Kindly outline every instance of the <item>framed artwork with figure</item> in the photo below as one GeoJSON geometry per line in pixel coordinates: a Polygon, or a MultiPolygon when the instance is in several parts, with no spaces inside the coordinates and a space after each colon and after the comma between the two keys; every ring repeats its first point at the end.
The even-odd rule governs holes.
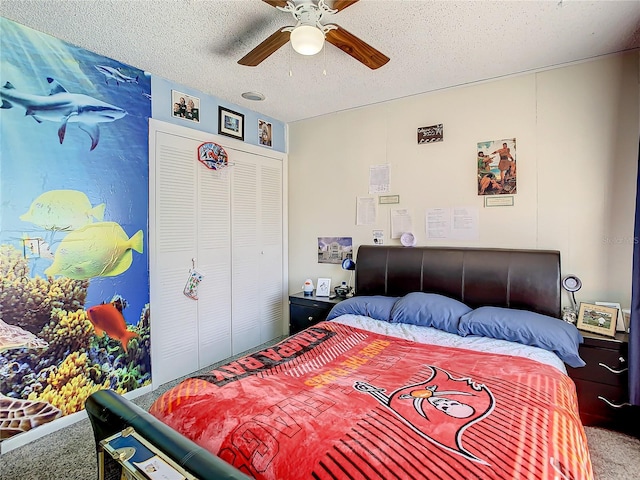
{"type": "Polygon", "coordinates": [[[219,106],[219,114],[218,133],[224,135],[244,141],[244,115],[221,106],[219,106]]]}
{"type": "Polygon", "coordinates": [[[198,123],[200,122],[199,118],[200,106],[200,99],[172,89],[172,113],[173,117],[181,118],[187,120],[198,123]]]}
{"type": "Polygon", "coordinates": [[[330,289],[331,279],[329,278],[318,278],[316,289],[316,296],[319,297],[328,297],[330,294],[330,289]]]}
{"type": "Polygon", "coordinates": [[[615,336],[617,320],[618,309],[610,307],[582,302],[580,305],[576,327],[582,330],[612,337],[615,336]]]}

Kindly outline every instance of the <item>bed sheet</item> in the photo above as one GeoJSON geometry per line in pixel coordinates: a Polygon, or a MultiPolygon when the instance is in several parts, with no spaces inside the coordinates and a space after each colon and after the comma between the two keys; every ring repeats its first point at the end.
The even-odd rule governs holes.
{"type": "Polygon", "coordinates": [[[386,322],[364,316],[348,314],[335,318],[331,321],[382,334],[428,344],[467,349],[477,351],[528,358],[554,367],[566,374],[567,372],[564,362],[554,353],[541,348],[498,339],[476,336],[468,336],[464,337],[430,327],[386,322]]]}

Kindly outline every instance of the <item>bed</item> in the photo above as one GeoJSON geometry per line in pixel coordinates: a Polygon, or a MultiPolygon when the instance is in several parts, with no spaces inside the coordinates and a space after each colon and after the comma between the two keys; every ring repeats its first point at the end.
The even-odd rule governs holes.
{"type": "Polygon", "coordinates": [[[187,379],[161,396],[152,406],[149,413],[248,476],[263,479],[331,478],[368,479],[450,479],[491,478],[582,479],[593,478],[585,434],[579,419],[575,386],[566,374],[565,363],[575,367],[584,364],[576,351],[581,338],[575,327],[558,319],[560,312],[560,255],[555,251],[424,247],[361,246],[357,253],[355,279],[357,295],[335,306],[327,319],[267,349],[239,358],[206,374],[187,379]]]}

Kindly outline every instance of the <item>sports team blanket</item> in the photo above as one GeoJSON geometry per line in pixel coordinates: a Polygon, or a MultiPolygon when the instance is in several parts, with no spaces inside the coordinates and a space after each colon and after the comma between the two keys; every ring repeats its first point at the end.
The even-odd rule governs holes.
{"type": "Polygon", "coordinates": [[[416,343],[330,322],[322,322],[276,345],[219,367],[206,374],[186,380],[159,398],[149,410],[156,417],[250,476],[261,479],[495,479],[548,479],[573,480],[593,478],[584,430],[579,420],[575,388],[571,380],[557,369],[528,359],[416,343]]]}

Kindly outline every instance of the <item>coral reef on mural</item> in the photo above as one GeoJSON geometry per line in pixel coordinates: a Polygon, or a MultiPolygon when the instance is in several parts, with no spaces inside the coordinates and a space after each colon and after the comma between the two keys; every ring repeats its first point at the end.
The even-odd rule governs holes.
{"type": "MultiPolygon", "coordinates": [[[[126,353],[119,339],[97,335],[84,307],[88,281],[31,277],[27,260],[15,247],[1,245],[0,250],[0,320],[5,326],[0,332],[0,370],[0,391],[5,395],[0,398],[0,438],[4,438],[65,415],[81,410],[87,397],[96,390],[108,388],[123,393],[150,383],[150,336],[148,303],[142,310],[138,326],[127,326],[136,335],[129,341],[126,353]],[[37,414],[37,420],[23,418],[26,410],[37,414]],[[18,322],[24,326],[24,331],[17,326],[18,322]]],[[[113,302],[127,303],[119,296],[113,302]]]]}

